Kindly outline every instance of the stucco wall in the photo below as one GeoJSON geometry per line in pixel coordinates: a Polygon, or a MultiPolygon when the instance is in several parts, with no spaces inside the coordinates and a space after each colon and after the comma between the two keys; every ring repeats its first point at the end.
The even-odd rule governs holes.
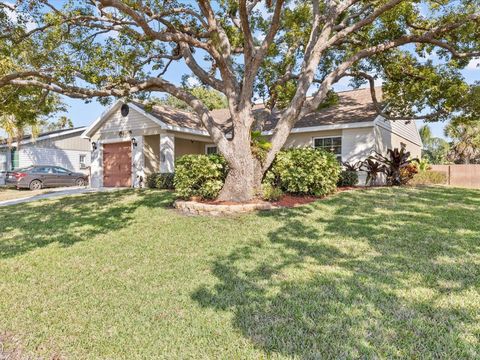
{"type": "Polygon", "coordinates": [[[150,135],[144,137],[144,146],[145,168],[145,172],[147,175],[153,173],[159,172],[160,168],[160,135],[150,135]]]}
{"type": "Polygon", "coordinates": [[[175,137],[175,158],[188,154],[205,154],[205,145],[209,143],[194,140],[182,139],[175,137]]]}
{"type": "Polygon", "coordinates": [[[303,133],[294,133],[290,134],[286,141],[284,145],[285,148],[298,147],[313,146],[313,138],[318,137],[333,137],[342,136],[342,130],[334,130],[332,131],[322,131],[303,133]]]}

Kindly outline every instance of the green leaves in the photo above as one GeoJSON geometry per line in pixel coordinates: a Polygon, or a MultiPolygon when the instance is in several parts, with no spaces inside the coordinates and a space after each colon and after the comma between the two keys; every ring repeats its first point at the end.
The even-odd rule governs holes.
{"type": "Polygon", "coordinates": [[[184,155],[176,161],[174,182],[176,194],[179,198],[186,199],[193,197],[199,197],[205,199],[215,199],[218,195],[223,186],[228,169],[225,161],[223,157],[218,155],[184,155]]]}
{"type": "Polygon", "coordinates": [[[336,184],[339,178],[340,172],[340,165],[333,154],[317,149],[306,147],[283,150],[278,153],[271,170],[267,173],[265,181],[271,185],[278,186],[286,192],[297,194],[311,194],[319,196],[323,196],[333,192],[336,188],[336,184]]]}

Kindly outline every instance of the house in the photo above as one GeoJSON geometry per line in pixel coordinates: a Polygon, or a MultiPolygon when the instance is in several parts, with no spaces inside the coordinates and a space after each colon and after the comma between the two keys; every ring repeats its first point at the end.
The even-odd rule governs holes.
{"type": "MultiPolygon", "coordinates": [[[[82,136],[92,142],[91,183],[92,187],[111,186],[139,187],[150,172],[173,172],[175,159],[186,154],[207,154],[216,152],[216,148],[200,121],[192,113],[159,106],[148,108],[139,103],[119,100],[85,130],[82,136]]],[[[354,162],[365,159],[374,151],[384,152],[388,148],[405,146],[415,157],[420,157],[422,144],[415,122],[397,121],[387,121],[377,115],[368,88],[338,93],[340,99],[336,105],[323,109],[299,119],[286,142],[285,147],[300,147],[311,146],[332,151],[340,161],[354,162]]],[[[255,116],[264,120],[263,135],[270,136],[278,118],[276,113],[271,114],[259,103],[253,109],[255,116]]],[[[227,109],[211,111],[217,123],[228,124],[229,114],[227,109]]]]}
{"type": "Polygon", "coordinates": [[[43,133],[34,138],[30,135],[25,136],[18,142],[16,141],[9,145],[5,140],[0,145],[0,171],[6,171],[18,168],[26,167],[32,165],[56,165],[74,171],[79,171],[87,173],[90,165],[91,154],[91,146],[89,140],[81,137],[86,128],[84,127],[59,130],[43,133]]]}

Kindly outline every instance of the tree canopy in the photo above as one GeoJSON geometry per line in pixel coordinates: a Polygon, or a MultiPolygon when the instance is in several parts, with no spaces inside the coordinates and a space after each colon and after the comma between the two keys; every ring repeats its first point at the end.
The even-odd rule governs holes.
{"type": "Polygon", "coordinates": [[[225,185],[237,197],[250,198],[253,193],[252,173],[265,173],[296,122],[302,116],[316,110],[326,99],[332,86],[345,77],[351,77],[353,86],[369,83],[378,113],[389,119],[425,119],[430,121],[450,119],[453,114],[467,118],[478,117],[478,106],[464,106],[471,88],[460,72],[474,56],[480,56],[480,4],[474,0],[312,0],[308,1],[284,0],[142,0],[37,1],[19,0],[14,5],[0,3],[0,88],[36,88],[85,99],[98,97],[103,103],[113,96],[148,98],[151,92],[164,92],[186,103],[196,113],[227,160],[231,169],[225,185]],[[234,137],[230,139],[212,117],[208,106],[189,90],[167,79],[180,68],[188,75],[195,76],[202,85],[216,90],[225,95],[230,113],[234,137]],[[269,107],[283,109],[271,140],[272,146],[266,158],[259,164],[250,150],[251,130],[254,123],[252,104],[260,97],[269,107]],[[378,102],[374,86],[377,79],[383,80],[383,92],[387,107],[378,102]],[[239,181],[245,184],[242,190],[239,181]]]}

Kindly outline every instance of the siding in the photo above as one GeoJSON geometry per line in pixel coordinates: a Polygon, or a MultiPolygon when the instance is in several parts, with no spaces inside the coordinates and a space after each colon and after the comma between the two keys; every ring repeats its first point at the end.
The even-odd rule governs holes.
{"type": "Polygon", "coordinates": [[[408,141],[421,147],[422,145],[421,139],[415,121],[412,121],[408,123],[404,121],[386,121],[380,117],[375,120],[375,125],[396,135],[401,138],[408,141]]]}
{"type": "MultiPolygon", "coordinates": [[[[93,138],[96,140],[101,139],[111,139],[120,137],[119,133],[120,131],[125,132],[132,131],[132,136],[136,136],[159,133],[160,131],[160,126],[135,110],[131,108],[127,117],[123,117],[119,109],[113,113],[110,117],[105,120],[102,125],[95,134],[93,138]]],[[[124,137],[130,137],[130,134],[125,134],[124,137]]]]}
{"type": "Polygon", "coordinates": [[[19,167],[24,167],[32,165],[54,165],[63,167],[73,171],[81,171],[87,173],[88,169],[80,169],[80,155],[86,155],[85,160],[87,168],[90,164],[90,151],[67,150],[47,148],[42,148],[35,146],[26,146],[19,148],[19,167]]]}
{"type": "Polygon", "coordinates": [[[384,154],[387,149],[401,148],[402,143],[406,145],[406,149],[411,153],[411,157],[416,158],[421,158],[421,146],[409,140],[402,137],[395,133],[393,133],[386,129],[377,125],[375,129],[377,135],[376,138],[376,143],[377,151],[384,154]]]}
{"type": "MultiPolygon", "coordinates": [[[[90,142],[88,139],[81,138],[81,132],[73,135],[68,135],[61,137],[49,139],[41,140],[36,142],[31,145],[36,146],[43,148],[54,148],[68,150],[74,150],[85,151],[90,152],[91,147],[90,142]]],[[[22,146],[31,146],[29,144],[22,146]]]]}

